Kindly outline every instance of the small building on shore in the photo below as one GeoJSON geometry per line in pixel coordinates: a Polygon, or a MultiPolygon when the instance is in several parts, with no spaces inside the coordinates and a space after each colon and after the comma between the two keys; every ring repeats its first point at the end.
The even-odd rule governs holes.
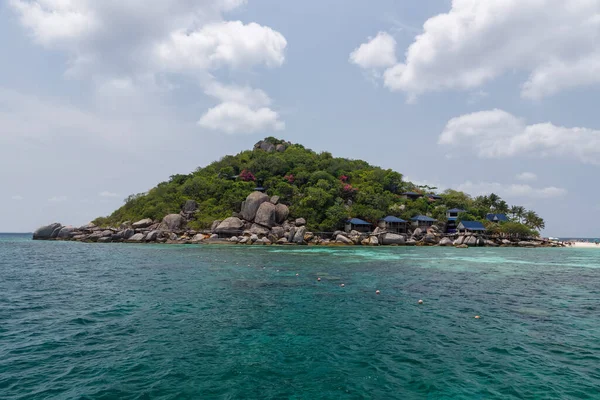
{"type": "Polygon", "coordinates": [[[501,213],[499,214],[489,213],[486,215],[486,219],[491,222],[499,223],[501,222],[505,222],[509,221],[508,216],[507,218],[506,214],[501,213]]]}
{"type": "Polygon", "coordinates": [[[345,225],[345,230],[346,232],[350,232],[353,230],[364,233],[367,233],[372,231],[372,224],[366,221],[362,220],[358,218],[353,218],[349,220],[348,220],[345,225]]]}
{"type": "Polygon", "coordinates": [[[482,233],[486,232],[486,229],[482,223],[477,221],[461,221],[457,227],[457,231],[460,233],[482,233]]]}
{"type": "Polygon", "coordinates": [[[457,231],[458,217],[459,214],[464,212],[466,211],[458,208],[454,208],[447,211],[447,218],[446,233],[454,233],[457,231]]]}
{"type": "Polygon", "coordinates": [[[442,197],[442,196],[437,195],[433,194],[428,194],[427,197],[430,201],[436,201],[444,199],[442,197]]]}
{"type": "Polygon", "coordinates": [[[423,215],[419,215],[417,216],[416,216],[411,219],[412,223],[412,226],[415,228],[427,229],[432,226],[438,221],[430,217],[423,215]]]}
{"type": "Polygon", "coordinates": [[[379,221],[379,227],[386,230],[391,233],[402,234],[407,233],[407,221],[397,217],[393,216],[387,216],[379,221]]]}
{"type": "Polygon", "coordinates": [[[423,197],[423,194],[418,193],[414,192],[405,192],[401,194],[402,198],[412,200],[416,200],[423,197]]]}

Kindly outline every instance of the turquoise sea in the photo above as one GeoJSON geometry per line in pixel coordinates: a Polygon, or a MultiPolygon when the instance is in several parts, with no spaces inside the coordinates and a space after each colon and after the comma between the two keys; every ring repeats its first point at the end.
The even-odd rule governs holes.
{"type": "Polygon", "coordinates": [[[348,248],[110,245],[33,241],[22,235],[0,235],[0,399],[25,399],[596,399],[600,398],[600,249],[540,249],[348,248]]]}

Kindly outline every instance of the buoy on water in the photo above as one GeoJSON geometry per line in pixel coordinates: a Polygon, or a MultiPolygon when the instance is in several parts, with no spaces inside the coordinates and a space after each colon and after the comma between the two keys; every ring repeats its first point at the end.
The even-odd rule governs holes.
{"type": "Polygon", "coordinates": [[[477,315],[473,318],[478,319],[482,318],[478,315],[477,315]]]}
{"type": "Polygon", "coordinates": [[[380,290],[376,290],[376,294],[379,295],[381,293],[380,290]]]}
{"type": "Polygon", "coordinates": [[[318,280],[316,281],[319,281],[320,283],[321,279],[320,277],[316,279],[318,280]]]}
{"type": "Polygon", "coordinates": [[[344,285],[343,283],[339,286],[343,288],[344,286],[345,288],[345,283],[344,285]]]}
{"type": "Polygon", "coordinates": [[[418,300],[418,304],[423,304],[423,300],[418,300]]]}

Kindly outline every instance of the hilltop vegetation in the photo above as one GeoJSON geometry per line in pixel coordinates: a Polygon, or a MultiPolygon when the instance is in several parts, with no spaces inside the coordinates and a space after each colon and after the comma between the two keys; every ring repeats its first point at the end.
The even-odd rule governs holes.
{"type": "MultiPolygon", "coordinates": [[[[403,199],[402,192],[415,191],[425,194],[434,194],[437,188],[421,187],[405,181],[401,173],[373,166],[364,161],[333,157],[329,152],[316,153],[299,144],[294,144],[270,137],[258,143],[253,150],[244,151],[234,156],[229,155],[188,175],[174,175],[146,193],[132,195],[125,199],[125,204],[109,216],[96,219],[94,223],[100,226],[116,226],[126,221],[135,221],[145,218],[159,220],[168,214],[178,213],[186,200],[196,200],[199,210],[190,224],[193,229],[209,228],[213,221],[225,219],[241,209],[242,202],[257,186],[265,189],[267,194],[280,196],[280,201],[290,206],[290,217],[304,217],[310,230],[327,232],[340,229],[348,217],[356,217],[375,223],[384,216],[391,215],[406,219],[422,214],[429,215],[443,222],[446,218],[446,210],[453,208],[461,208],[467,211],[461,218],[484,221],[487,213],[493,212],[510,214],[514,221],[507,224],[511,231],[517,229],[523,234],[530,234],[532,229],[543,229],[543,220],[534,213],[517,206],[511,208],[495,194],[474,198],[463,192],[448,190],[440,194],[441,199],[434,200],[425,196],[416,200],[403,199]]],[[[493,226],[497,231],[501,226],[493,226]]]]}

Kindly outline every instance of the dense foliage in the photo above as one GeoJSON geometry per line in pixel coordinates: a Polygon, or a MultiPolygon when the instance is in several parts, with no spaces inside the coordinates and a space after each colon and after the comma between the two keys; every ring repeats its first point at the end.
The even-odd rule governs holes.
{"type": "MultiPolygon", "coordinates": [[[[496,196],[472,198],[465,193],[449,190],[441,194],[442,200],[435,200],[425,197],[413,201],[403,198],[402,193],[411,190],[426,194],[435,192],[435,188],[419,187],[404,181],[400,173],[369,165],[366,161],[335,158],[328,152],[317,153],[298,144],[287,144],[284,152],[267,152],[258,148],[223,158],[188,175],[175,175],[146,193],[128,196],[124,205],[108,217],[96,219],[95,224],[116,226],[125,221],[134,221],[144,218],[160,219],[169,213],[178,213],[186,200],[193,199],[199,203],[199,211],[190,226],[194,228],[207,228],[214,220],[227,218],[240,210],[242,201],[257,187],[263,187],[269,195],[279,195],[282,202],[290,206],[291,217],[302,217],[307,219],[309,228],[316,231],[331,231],[341,228],[348,217],[357,217],[375,223],[387,214],[407,219],[419,214],[428,214],[441,221],[445,221],[447,209],[458,207],[468,210],[470,218],[482,220],[491,209],[509,212],[508,205],[496,196]]],[[[283,141],[268,137],[265,141],[277,145],[283,141]]],[[[525,210],[514,215],[525,221],[527,217],[525,210]]],[[[535,221],[530,214],[528,221],[535,221]]]]}

